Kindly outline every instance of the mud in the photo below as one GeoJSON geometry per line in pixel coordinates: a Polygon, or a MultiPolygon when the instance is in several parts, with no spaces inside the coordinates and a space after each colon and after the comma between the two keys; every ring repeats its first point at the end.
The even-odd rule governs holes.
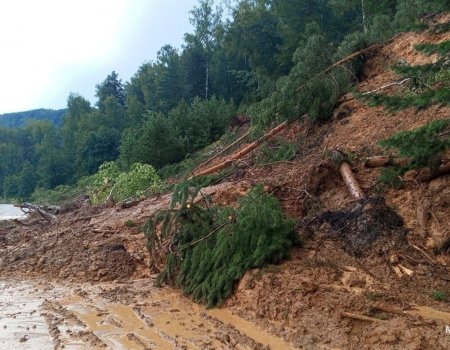
{"type": "Polygon", "coordinates": [[[8,281],[0,278],[0,349],[52,349],[52,344],[45,318],[41,315],[40,310],[44,297],[37,289],[34,283],[25,283],[17,281],[8,281]]]}
{"type": "Polygon", "coordinates": [[[2,349],[164,349],[294,349],[290,344],[226,310],[207,310],[203,307],[195,304],[175,291],[152,287],[154,280],[146,279],[126,283],[123,290],[118,290],[115,284],[100,283],[95,285],[83,284],[62,285],[58,283],[49,283],[39,284],[34,281],[22,282],[16,281],[0,282],[1,293],[0,327],[0,344],[2,349]],[[113,296],[114,302],[107,298],[113,296]]]}

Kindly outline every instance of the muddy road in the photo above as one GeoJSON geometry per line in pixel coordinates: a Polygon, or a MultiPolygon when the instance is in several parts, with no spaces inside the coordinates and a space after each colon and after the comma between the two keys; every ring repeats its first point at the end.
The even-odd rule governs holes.
{"type": "Polygon", "coordinates": [[[221,309],[209,310],[192,302],[174,290],[153,288],[153,279],[146,279],[125,283],[79,284],[62,285],[57,283],[30,281],[3,280],[0,283],[0,349],[172,349],[288,349],[293,348],[283,340],[259,328],[254,324],[221,309]]]}

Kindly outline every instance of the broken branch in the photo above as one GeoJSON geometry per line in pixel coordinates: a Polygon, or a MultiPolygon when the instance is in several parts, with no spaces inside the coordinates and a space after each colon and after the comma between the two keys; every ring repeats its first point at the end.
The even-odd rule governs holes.
{"type": "Polygon", "coordinates": [[[353,313],[345,312],[344,313],[343,311],[342,316],[349,318],[358,320],[362,321],[371,322],[383,322],[383,320],[378,319],[371,317],[366,316],[353,313]]]}
{"type": "Polygon", "coordinates": [[[216,172],[225,168],[231,165],[232,163],[246,155],[261,145],[263,142],[277,134],[286,128],[288,122],[283,122],[256,141],[250,144],[241,150],[234,154],[229,158],[223,162],[197,173],[194,173],[190,178],[198,177],[210,174],[216,172]]]}
{"type": "Polygon", "coordinates": [[[410,78],[406,78],[402,80],[390,83],[373,90],[366,92],[362,93],[363,96],[366,95],[372,94],[392,86],[399,85],[401,85],[410,80],[412,79],[410,78]]]}

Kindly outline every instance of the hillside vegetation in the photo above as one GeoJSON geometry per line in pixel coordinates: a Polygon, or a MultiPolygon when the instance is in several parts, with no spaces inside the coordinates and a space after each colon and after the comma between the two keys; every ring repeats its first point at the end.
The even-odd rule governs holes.
{"type": "MultiPolygon", "coordinates": [[[[0,128],[0,193],[2,197],[41,200],[45,191],[61,186],[62,193],[69,190],[66,186],[78,185],[83,192],[92,181],[89,177],[105,162],[115,161],[120,169],[126,173],[135,163],[152,165],[163,177],[174,174],[174,168],[163,168],[186,159],[190,160],[195,152],[220,138],[226,131],[232,116],[238,111],[250,115],[255,130],[260,131],[278,120],[307,118],[321,123],[329,118],[340,96],[348,91],[358,76],[365,56],[359,56],[344,67],[337,67],[324,75],[320,73],[333,63],[373,44],[382,42],[401,30],[423,30],[426,26],[420,18],[422,14],[445,10],[450,4],[445,0],[422,1],[412,0],[354,1],[247,0],[227,2],[227,6],[208,0],[201,0],[189,14],[194,32],[185,34],[181,50],[167,44],[159,50],[156,61],[142,64],[129,82],[123,82],[114,71],[95,87],[98,100],[93,106],[81,96],[71,94],[67,101],[67,110],[61,126],[45,120],[33,121],[22,127],[13,129],[0,128]]],[[[191,161],[184,170],[196,165],[191,161]]]]}
{"type": "Polygon", "coordinates": [[[57,110],[41,109],[37,109],[28,111],[2,114],[0,116],[0,126],[11,128],[23,127],[29,122],[37,120],[48,120],[52,122],[57,126],[61,126],[62,124],[63,117],[66,113],[66,109],[57,110]]]}

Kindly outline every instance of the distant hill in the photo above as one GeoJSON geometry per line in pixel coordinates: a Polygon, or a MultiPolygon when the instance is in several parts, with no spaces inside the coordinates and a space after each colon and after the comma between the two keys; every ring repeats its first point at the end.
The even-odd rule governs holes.
{"type": "Polygon", "coordinates": [[[63,117],[67,110],[65,109],[56,110],[44,109],[37,109],[28,111],[11,113],[0,114],[0,126],[12,127],[11,128],[24,126],[28,121],[33,120],[48,120],[52,121],[55,125],[60,126],[62,122],[63,117]]]}

